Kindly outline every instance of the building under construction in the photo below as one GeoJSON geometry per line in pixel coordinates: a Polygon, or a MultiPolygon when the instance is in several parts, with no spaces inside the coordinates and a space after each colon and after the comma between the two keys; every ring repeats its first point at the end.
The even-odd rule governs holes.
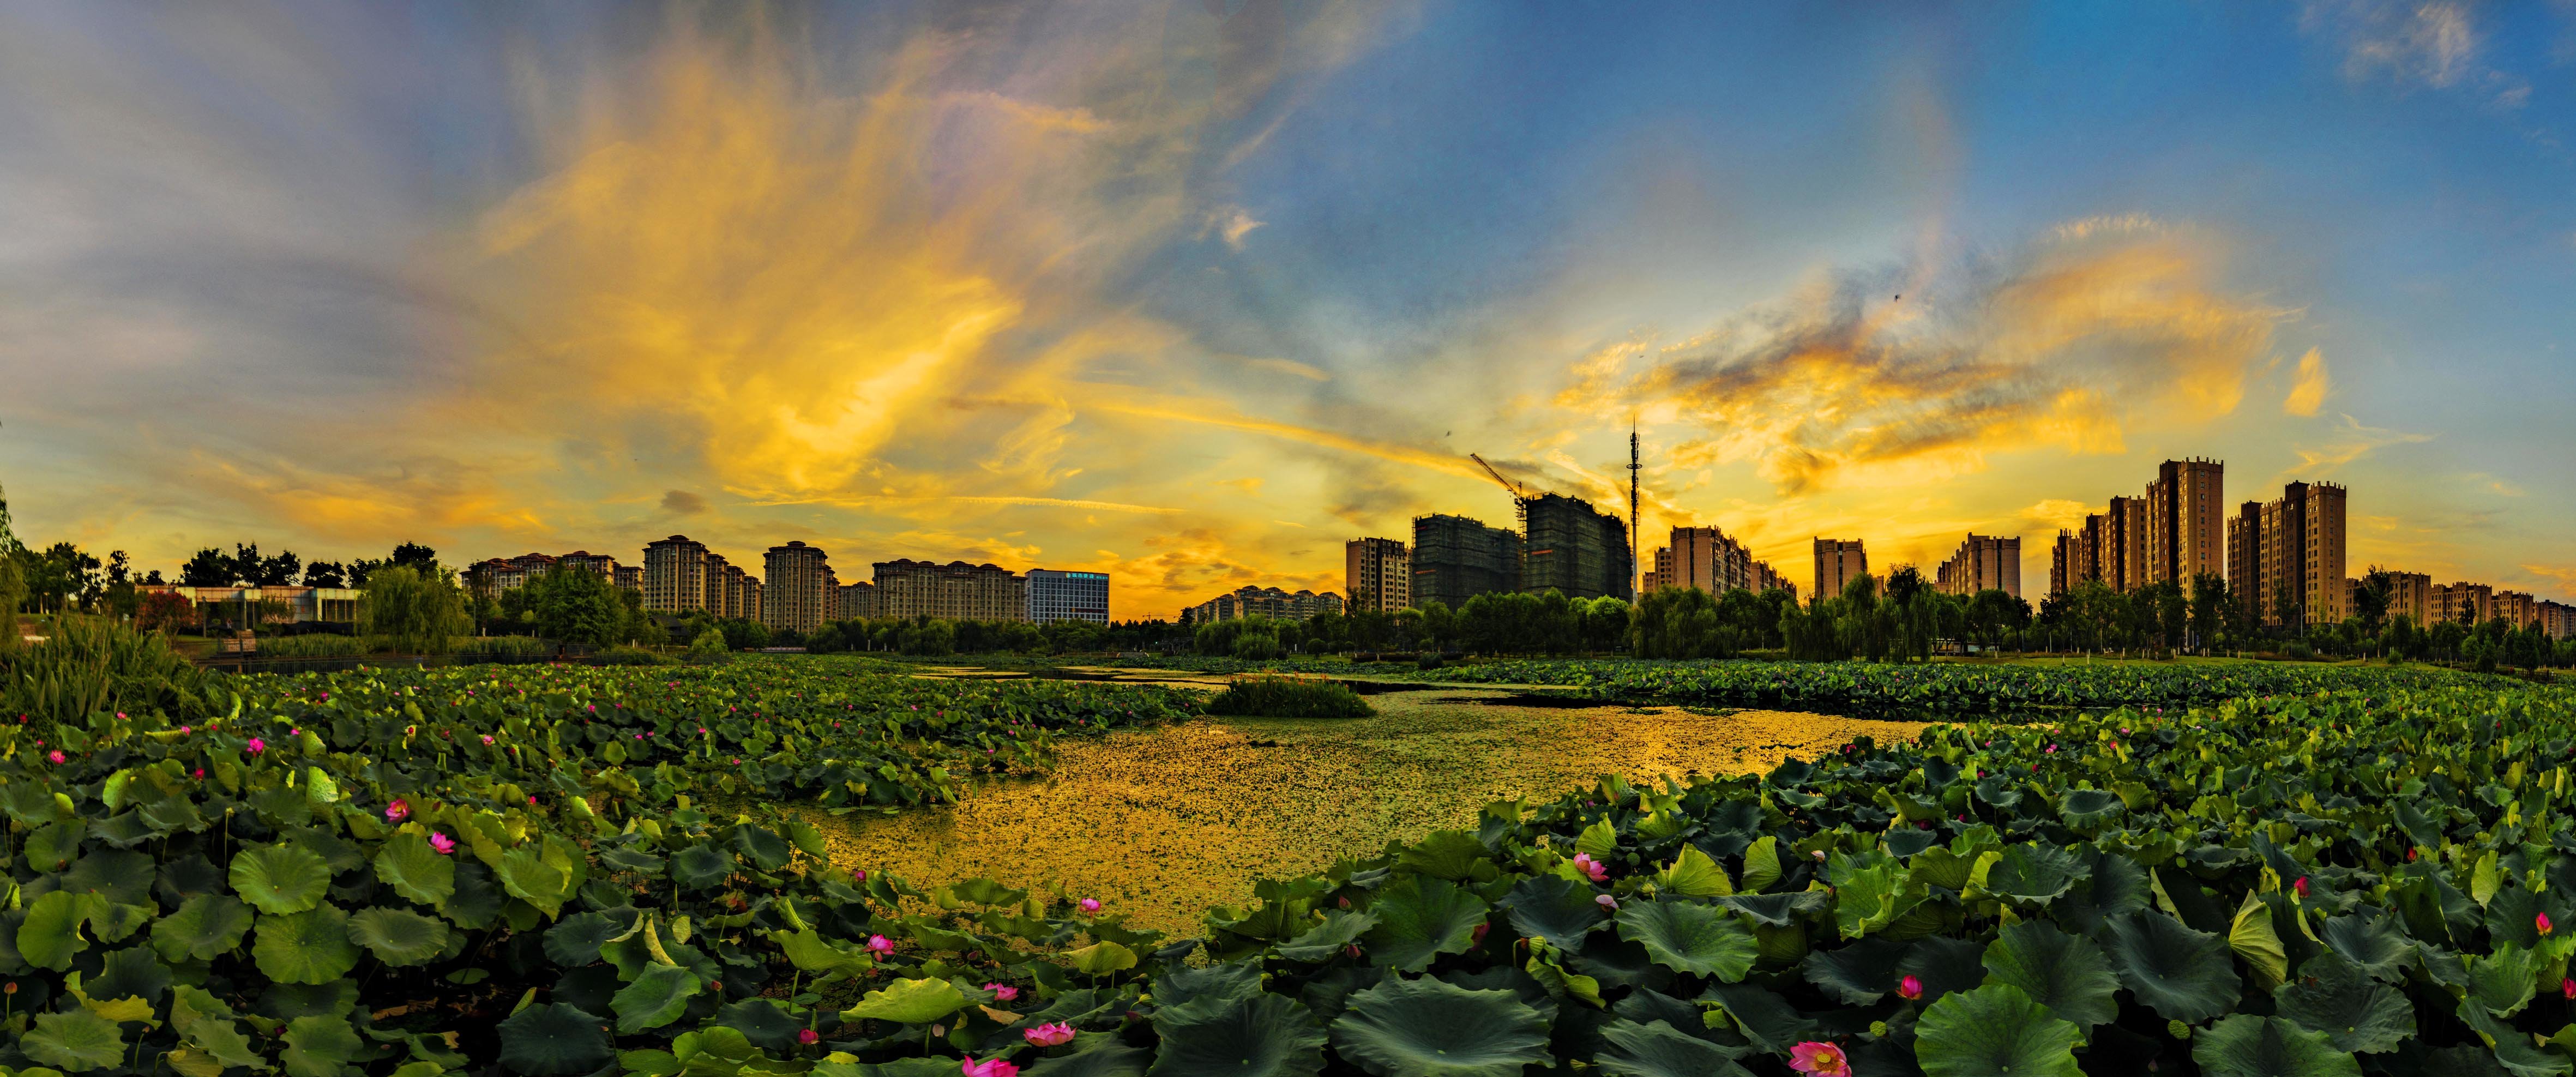
{"type": "Polygon", "coordinates": [[[1514,591],[1520,587],[1521,537],[1510,530],[1490,527],[1475,519],[1449,515],[1428,515],[1415,518],[1411,568],[1411,602],[1417,606],[1436,600],[1454,610],[1477,594],[1514,591]]]}
{"type": "Polygon", "coordinates": [[[1632,585],[1634,578],[1627,524],[1618,517],[1599,512],[1587,501],[1551,493],[1527,499],[1519,590],[1533,594],[1553,589],[1571,598],[1589,599],[1610,596],[1633,601],[1632,585]]]}

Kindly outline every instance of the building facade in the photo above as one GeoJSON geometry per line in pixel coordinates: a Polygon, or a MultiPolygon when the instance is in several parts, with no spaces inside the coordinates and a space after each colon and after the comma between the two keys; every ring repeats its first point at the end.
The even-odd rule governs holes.
{"type": "Polygon", "coordinates": [[[1363,537],[1346,542],[1346,587],[1349,609],[1353,612],[1371,611],[1392,612],[1411,606],[1412,562],[1408,547],[1399,540],[1363,537]]]}
{"type": "Polygon", "coordinates": [[[2255,501],[2246,501],[2226,523],[2228,552],[2226,570],[2231,599],[2239,608],[2239,613],[2247,623],[2260,623],[2271,599],[2262,592],[2263,504],[2255,501]]]}
{"type": "Polygon", "coordinates": [[[2020,537],[1992,537],[1969,533],[1960,548],[1937,568],[1935,578],[1935,590],[1954,595],[1973,595],[1986,590],[2000,590],[2015,598],[2021,598],[2020,537]]]}
{"type": "Polygon", "coordinates": [[[831,618],[838,588],[826,551],[799,540],[767,549],[764,560],[764,579],[761,591],[761,622],[776,631],[793,631],[802,634],[813,633],[831,618]]]}
{"type": "Polygon", "coordinates": [[[942,565],[932,562],[901,559],[873,565],[875,598],[882,611],[881,616],[994,621],[1026,620],[1028,613],[1027,579],[990,563],[971,565],[959,560],[942,565]]]}
{"type": "Polygon", "coordinates": [[[2150,585],[2170,581],[2180,584],[2188,594],[2199,576],[2223,577],[2226,573],[2227,533],[2224,496],[2224,466],[2221,461],[2193,458],[2160,464],[2158,478],[2146,488],[2141,584],[2150,585]]]}
{"type": "Polygon", "coordinates": [[[1105,625],[1109,623],[1109,601],[1110,577],[1104,573],[1040,569],[1031,569],[1026,573],[1027,619],[1034,622],[1082,621],[1105,625]]]}
{"type": "Polygon", "coordinates": [[[1550,493],[1528,501],[1519,590],[1533,595],[1555,589],[1570,598],[1616,597],[1633,601],[1633,564],[1626,523],[1614,515],[1599,512],[1587,501],[1550,493]]]}
{"type": "Polygon", "coordinates": [[[2386,619],[2393,621],[2396,617],[2404,616],[2418,628],[2432,621],[2432,584],[2430,575],[2422,573],[2388,572],[2386,576],[2388,589],[2386,619]]]}
{"type": "Polygon", "coordinates": [[[838,589],[838,606],[835,619],[841,620],[874,618],[884,616],[882,603],[875,583],[868,581],[859,581],[840,585],[838,589]]]}
{"type": "Polygon", "coordinates": [[[2432,623],[2447,622],[2482,623],[2492,617],[2493,591],[2491,585],[2460,582],[2447,585],[2437,585],[2432,588],[2432,623]]]}
{"type": "Polygon", "coordinates": [[[1867,560],[1862,540],[1836,540],[1816,538],[1813,545],[1815,597],[1832,598],[1840,595],[1849,582],[1868,574],[1867,560]]]}
{"type": "Polygon", "coordinates": [[[1273,587],[1259,587],[1247,585],[1183,611],[1181,620],[1186,626],[1253,616],[1263,616],[1274,620],[1303,621],[1322,613],[1342,613],[1346,609],[1341,596],[1328,592],[1320,594],[1302,589],[1292,593],[1273,587]]]}
{"type": "Polygon", "coordinates": [[[1700,589],[1717,595],[1739,588],[1759,594],[1777,587],[1795,593],[1796,588],[1782,579],[1767,563],[1754,559],[1746,547],[1716,527],[1674,527],[1666,545],[1654,551],[1651,569],[1645,574],[1643,593],[1669,587],[1700,589]]]}
{"type": "Polygon", "coordinates": [[[2563,641],[2576,635],[2576,606],[2552,600],[2542,600],[2538,605],[2539,622],[2545,634],[2553,640],[2563,641]]]}
{"type": "Polygon", "coordinates": [[[681,535],[674,535],[647,545],[644,552],[643,576],[644,608],[650,611],[675,613],[707,609],[709,553],[705,545],[681,535]]]}
{"type": "Polygon", "coordinates": [[[1429,515],[1415,518],[1411,563],[1411,598],[1417,604],[1438,601],[1454,610],[1478,594],[1519,590],[1522,539],[1510,530],[1489,527],[1475,519],[1448,515],[1429,515]]]}
{"type": "Polygon", "coordinates": [[[641,566],[618,565],[612,571],[612,582],[620,590],[640,593],[644,586],[643,582],[644,576],[641,566]]]}
{"type": "MultiPolygon", "coordinates": [[[[2256,585],[2249,599],[2264,625],[2297,627],[2339,623],[2350,613],[2346,583],[2345,536],[2346,499],[2344,487],[2331,483],[2292,482],[2286,485],[2282,497],[2259,506],[2259,535],[2251,572],[2244,574],[2256,585]]],[[[2231,588],[2243,588],[2234,564],[2229,565],[2231,588]]]]}

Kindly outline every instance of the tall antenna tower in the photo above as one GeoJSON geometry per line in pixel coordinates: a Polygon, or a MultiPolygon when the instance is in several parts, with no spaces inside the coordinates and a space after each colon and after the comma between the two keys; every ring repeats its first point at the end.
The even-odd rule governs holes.
{"type": "Polygon", "coordinates": [[[1631,506],[1629,534],[1631,541],[1631,560],[1630,567],[1631,597],[1636,597],[1638,580],[1639,520],[1639,485],[1640,457],[1636,418],[1632,413],[1631,459],[1628,469],[1631,474],[1631,506]]]}

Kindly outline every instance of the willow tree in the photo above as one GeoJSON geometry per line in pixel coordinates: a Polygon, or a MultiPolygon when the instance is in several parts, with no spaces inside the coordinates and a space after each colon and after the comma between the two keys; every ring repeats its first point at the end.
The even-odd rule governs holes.
{"type": "Polygon", "coordinates": [[[386,637],[397,653],[443,653],[452,648],[452,638],[471,630],[465,610],[465,596],[450,573],[442,570],[425,571],[406,565],[379,568],[370,574],[361,602],[360,614],[363,633],[386,637]]]}

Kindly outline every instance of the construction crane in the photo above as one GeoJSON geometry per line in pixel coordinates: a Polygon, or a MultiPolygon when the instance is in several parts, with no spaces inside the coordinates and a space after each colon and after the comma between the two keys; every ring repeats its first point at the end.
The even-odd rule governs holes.
{"type": "Polygon", "coordinates": [[[1470,457],[1512,495],[1517,519],[1525,535],[1527,530],[1527,510],[1532,497],[1522,486],[1505,477],[1488,462],[1478,454],[1470,453],[1470,457]]]}
{"type": "Polygon", "coordinates": [[[1631,480],[1630,487],[1629,541],[1630,545],[1629,582],[1632,599],[1636,595],[1639,538],[1639,496],[1640,446],[1635,419],[1632,414],[1632,431],[1630,440],[1631,458],[1628,468],[1631,480]]]}

